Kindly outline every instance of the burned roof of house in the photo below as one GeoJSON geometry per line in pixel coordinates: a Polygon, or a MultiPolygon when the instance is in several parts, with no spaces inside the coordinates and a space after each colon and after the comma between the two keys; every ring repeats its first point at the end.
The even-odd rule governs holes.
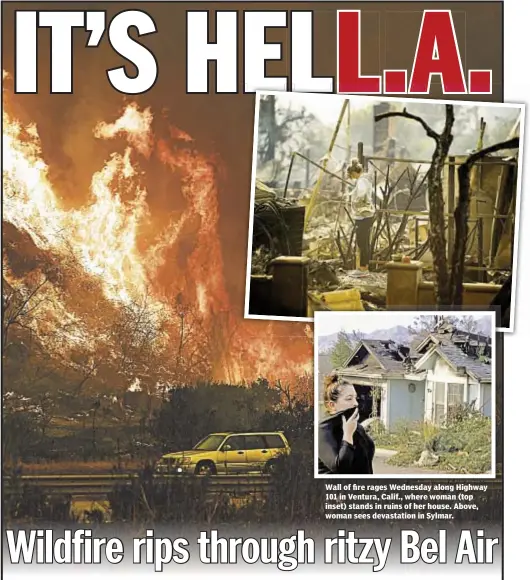
{"type": "Polygon", "coordinates": [[[338,372],[343,373],[352,373],[362,375],[387,375],[402,376],[416,372],[415,365],[417,361],[430,351],[435,350],[457,371],[464,371],[480,381],[491,379],[491,338],[487,336],[458,330],[453,327],[440,326],[433,332],[418,338],[408,347],[390,340],[361,340],[350,358],[338,372]]]}
{"type": "Polygon", "coordinates": [[[451,343],[456,344],[466,344],[474,346],[483,345],[491,346],[491,337],[485,335],[462,331],[451,326],[447,331],[441,331],[439,330],[429,334],[427,337],[433,337],[442,340],[450,340],[451,343]]]}
{"type": "Polygon", "coordinates": [[[466,372],[480,380],[491,380],[491,368],[492,344],[491,337],[481,334],[464,331],[443,320],[433,332],[426,336],[416,347],[419,353],[423,355],[433,348],[437,349],[450,365],[456,369],[464,368],[466,372]]]}
{"type": "Polygon", "coordinates": [[[479,380],[486,380],[491,379],[491,365],[488,363],[467,354],[458,346],[449,342],[443,341],[438,347],[438,349],[455,369],[464,368],[466,372],[479,380]]]}
{"type": "Polygon", "coordinates": [[[413,358],[416,358],[415,353],[411,353],[411,348],[390,340],[379,340],[371,339],[360,341],[352,355],[341,370],[346,369],[350,371],[353,369],[361,374],[396,374],[405,373],[411,367],[413,358]]]}

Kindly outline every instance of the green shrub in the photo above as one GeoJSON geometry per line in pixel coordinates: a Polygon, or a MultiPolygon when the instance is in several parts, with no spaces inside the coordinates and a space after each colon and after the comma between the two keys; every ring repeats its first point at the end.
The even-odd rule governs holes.
{"type": "MultiPolygon", "coordinates": [[[[492,426],[491,419],[468,407],[456,409],[443,427],[426,422],[421,424],[403,424],[396,430],[392,442],[398,453],[388,460],[389,464],[404,466],[413,465],[420,457],[422,452],[426,449],[439,456],[438,469],[456,473],[471,473],[476,474],[489,472],[491,468],[492,426]]],[[[387,447],[390,434],[384,434],[380,437],[375,436],[376,444],[381,447],[387,447]]]]}

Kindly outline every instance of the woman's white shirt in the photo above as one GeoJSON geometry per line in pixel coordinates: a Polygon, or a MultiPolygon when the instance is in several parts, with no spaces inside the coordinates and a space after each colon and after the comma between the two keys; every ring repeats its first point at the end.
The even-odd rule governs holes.
{"type": "Polygon", "coordinates": [[[366,175],[361,175],[356,181],[354,186],[349,193],[351,208],[354,219],[359,220],[373,217],[375,214],[375,208],[372,199],[373,186],[370,180],[366,175]]]}

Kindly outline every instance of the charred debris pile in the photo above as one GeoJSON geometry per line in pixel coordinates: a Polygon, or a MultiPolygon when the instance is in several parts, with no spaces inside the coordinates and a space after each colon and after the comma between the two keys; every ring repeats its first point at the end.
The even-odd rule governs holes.
{"type": "MultiPolygon", "coordinates": [[[[305,256],[309,261],[308,291],[319,293],[356,288],[359,292],[365,309],[386,308],[386,281],[385,265],[390,261],[399,262],[422,261],[425,280],[433,280],[433,259],[429,238],[431,234],[428,195],[428,173],[431,165],[425,160],[410,160],[404,146],[396,153],[395,139],[387,139],[383,152],[378,156],[364,157],[365,171],[373,183],[375,215],[371,230],[369,271],[361,271],[358,267],[358,251],[356,241],[356,223],[348,202],[348,192],[351,185],[345,177],[344,166],[330,170],[328,166],[308,160],[322,171],[323,177],[317,185],[307,182],[303,188],[296,182],[278,187],[257,180],[255,189],[252,267],[252,275],[267,275],[272,260],[279,256],[305,256]]],[[[513,250],[517,158],[488,155],[472,173],[469,228],[465,243],[464,282],[502,284],[510,274],[513,250]]],[[[448,157],[443,174],[443,193],[446,211],[446,250],[449,257],[458,241],[452,212],[458,201],[458,169],[469,155],[448,157]]]]}
{"type": "Polygon", "coordinates": [[[358,251],[356,247],[356,225],[347,200],[347,188],[351,187],[340,168],[336,173],[327,169],[318,189],[309,183],[305,187],[275,188],[257,180],[255,187],[252,264],[251,275],[268,275],[271,261],[280,256],[303,256],[310,259],[308,286],[309,291],[318,293],[355,288],[360,291],[364,309],[383,309],[386,302],[386,277],[384,264],[393,259],[420,259],[427,251],[425,224],[427,219],[425,169],[420,166],[414,167],[407,163],[393,163],[372,175],[376,193],[375,206],[377,211],[372,228],[370,269],[362,272],[358,268],[358,251]],[[425,214],[419,219],[411,219],[407,211],[425,214]],[[393,215],[392,210],[397,211],[399,215],[393,215]]]}

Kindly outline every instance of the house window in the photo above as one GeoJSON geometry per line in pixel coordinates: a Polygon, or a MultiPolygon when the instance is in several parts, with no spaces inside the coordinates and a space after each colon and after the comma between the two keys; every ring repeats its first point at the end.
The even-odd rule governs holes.
{"type": "Polygon", "coordinates": [[[434,422],[437,424],[443,424],[446,420],[450,420],[464,403],[465,399],[465,387],[463,383],[456,383],[434,382],[434,422]]]}
{"type": "Polygon", "coordinates": [[[462,406],[464,402],[464,385],[459,383],[448,383],[447,388],[448,388],[447,395],[447,418],[449,419],[454,415],[458,408],[462,406]]]}

